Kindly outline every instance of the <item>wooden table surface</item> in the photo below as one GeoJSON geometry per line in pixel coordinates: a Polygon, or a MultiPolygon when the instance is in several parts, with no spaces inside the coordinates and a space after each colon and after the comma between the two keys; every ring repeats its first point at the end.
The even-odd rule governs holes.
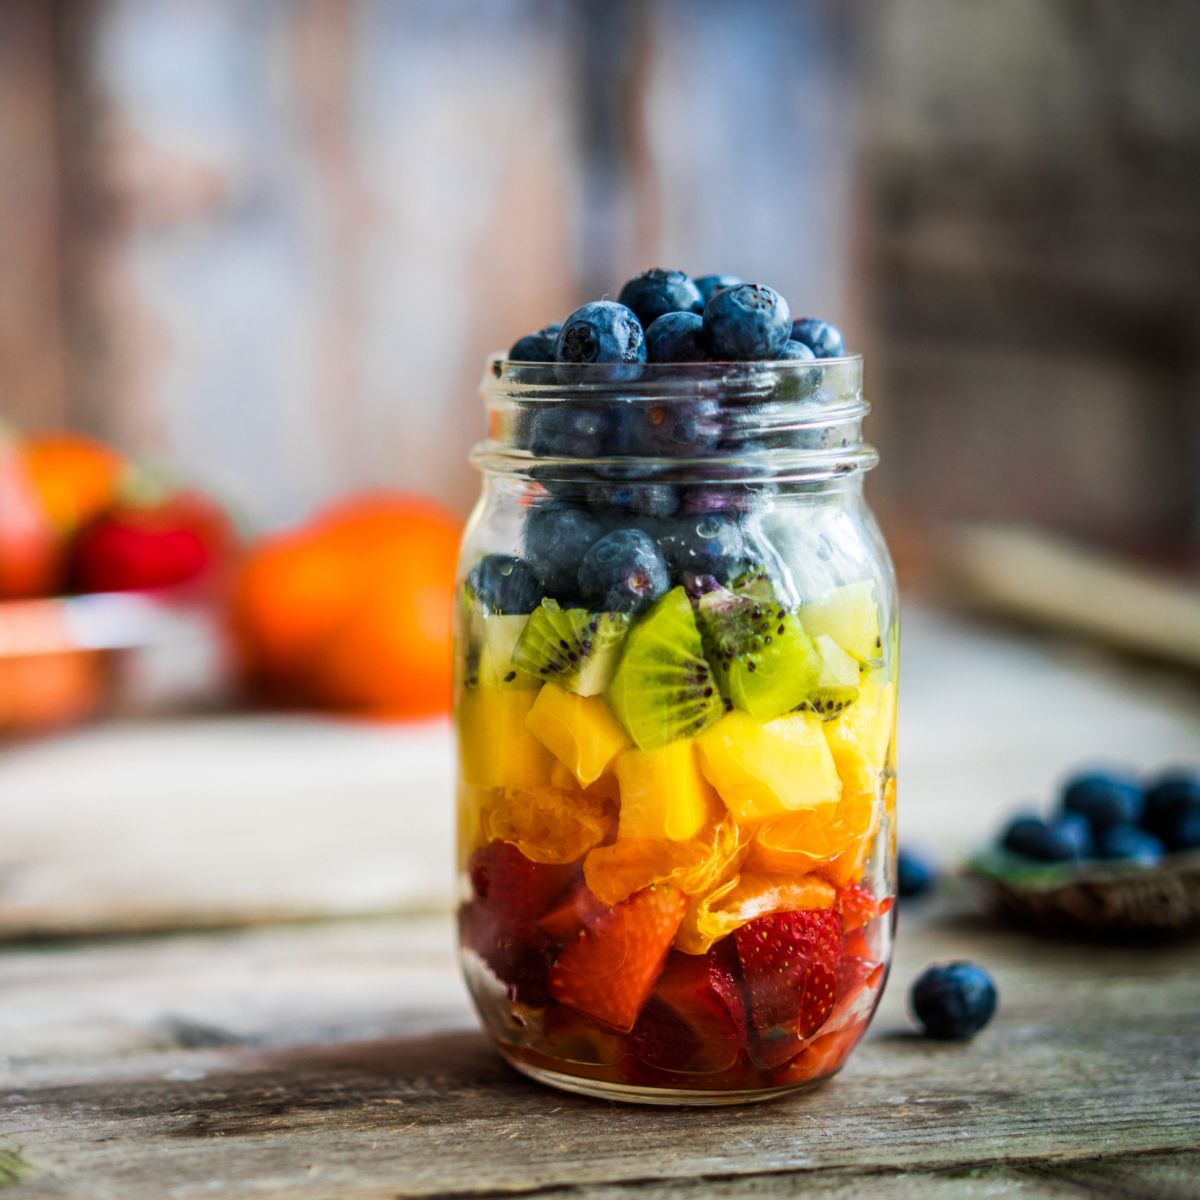
{"type": "MultiPolygon", "coordinates": [[[[438,735],[299,727],[275,722],[215,722],[87,731],[0,754],[0,959],[0,1180],[16,1196],[130,1200],[202,1197],[614,1196],[1035,1197],[1200,1198],[1200,945],[1111,948],[1042,940],[992,924],[952,885],[934,904],[902,907],[895,971],[871,1032],[841,1075],[817,1092],[761,1106],[668,1111],[596,1102],[543,1089],[507,1069],[480,1034],[459,979],[447,913],[449,845],[438,812],[438,735]],[[933,1045],[913,1033],[903,1008],[906,988],[928,961],[969,956],[992,970],[1002,997],[996,1020],[970,1045],[933,1045]],[[175,810],[155,817],[154,782],[170,779],[162,763],[184,763],[175,810]],[[284,848],[252,879],[254,861],[277,828],[284,848]],[[418,819],[389,817],[388,795],[418,819]],[[247,927],[201,930],[225,918],[247,927]],[[289,795],[303,819],[287,822],[289,795]]],[[[1081,756],[1200,760],[1200,719],[1194,683],[918,618],[909,623],[901,749],[903,826],[948,853],[986,837],[1004,808],[1081,756]]]]}

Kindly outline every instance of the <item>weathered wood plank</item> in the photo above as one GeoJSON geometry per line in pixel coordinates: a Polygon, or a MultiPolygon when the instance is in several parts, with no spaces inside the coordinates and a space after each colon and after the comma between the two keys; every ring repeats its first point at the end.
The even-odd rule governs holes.
{"type": "MultiPolygon", "coordinates": [[[[20,1152],[34,1170],[20,1189],[27,1196],[148,1198],[208,1194],[359,1198],[661,1185],[682,1194],[715,1194],[712,1181],[746,1175],[762,1180],[726,1194],[785,1194],[775,1176],[801,1173],[810,1192],[827,1171],[918,1175],[962,1169],[1002,1170],[992,1195],[1054,1195],[1060,1169],[1085,1194],[1108,1156],[1200,1148],[1200,968],[1194,946],[1145,951],[1044,943],[966,917],[906,918],[895,977],[873,1033],[839,1079],[815,1094],[757,1108],[663,1111],[596,1103],[544,1090],[509,1071],[472,1028],[456,983],[447,922],[378,922],[95,947],[54,955],[14,949],[0,956],[0,979],[27,1013],[35,1002],[44,1016],[25,1018],[27,1055],[1,1080],[0,1144],[20,1152]],[[986,963],[996,974],[1003,1001],[995,1024],[969,1046],[930,1044],[908,1032],[901,990],[927,960],[965,955],[986,963]],[[165,1021],[171,1013],[193,1022],[174,1042],[243,1039],[244,1047],[170,1050],[165,1021]],[[376,972],[369,1000],[338,1020],[337,976],[360,984],[376,972]],[[84,1055],[89,1012],[91,1025],[125,1026],[111,1039],[125,1054],[97,1057],[105,1039],[95,1027],[84,1055]]],[[[953,1177],[932,1178],[873,1194],[955,1194],[953,1177]]],[[[829,1194],[872,1194],[834,1179],[829,1194]]],[[[23,1026],[10,1017],[3,1036],[10,1045],[23,1026]]]]}

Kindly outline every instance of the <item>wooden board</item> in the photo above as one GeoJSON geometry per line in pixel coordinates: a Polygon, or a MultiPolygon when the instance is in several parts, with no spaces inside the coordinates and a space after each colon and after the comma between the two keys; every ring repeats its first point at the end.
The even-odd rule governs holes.
{"type": "Polygon", "coordinates": [[[0,954],[0,1042],[12,1051],[0,1080],[0,1140],[13,1176],[28,1170],[15,1196],[135,1200],[205,1195],[358,1198],[511,1194],[673,1197],[710,1195],[935,1196],[1200,1196],[1200,958],[1194,944],[1154,951],[1054,944],[996,928],[954,906],[927,914],[903,909],[897,966],[872,1033],[840,1077],[818,1092],[765,1106],[671,1111],[600,1103],[543,1089],[507,1069],[476,1030],[457,979],[448,919],[392,919],[87,945],[54,951],[12,947],[0,954]],[[903,991],[926,961],[967,956],[986,964],[997,978],[1002,1002],[995,1022],[971,1044],[931,1044],[911,1033],[903,1008],[903,991]]]}
{"type": "MultiPolygon", "coordinates": [[[[392,727],[297,716],[212,716],[104,725],[0,751],[0,937],[167,929],[447,907],[452,897],[452,752],[448,726],[436,723],[392,727]]],[[[911,608],[903,619],[899,745],[901,837],[953,857],[987,840],[1014,805],[1047,805],[1061,774],[1083,761],[1118,760],[1149,770],[1176,761],[1200,763],[1200,697],[1186,679],[924,611],[911,608]]]]}

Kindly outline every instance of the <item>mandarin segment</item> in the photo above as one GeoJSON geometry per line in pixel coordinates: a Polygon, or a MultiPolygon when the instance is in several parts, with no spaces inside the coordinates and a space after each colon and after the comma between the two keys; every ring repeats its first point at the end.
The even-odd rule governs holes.
{"type": "Polygon", "coordinates": [[[602,799],[588,795],[577,787],[569,789],[548,787],[506,790],[481,812],[481,828],[485,837],[511,842],[531,861],[546,864],[565,864],[577,861],[608,835],[614,816],[611,805],[602,799]]]}

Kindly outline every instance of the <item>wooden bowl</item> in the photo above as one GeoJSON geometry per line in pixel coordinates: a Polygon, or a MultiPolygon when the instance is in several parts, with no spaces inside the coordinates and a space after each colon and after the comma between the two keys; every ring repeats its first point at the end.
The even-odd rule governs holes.
{"type": "Polygon", "coordinates": [[[980,884],[995,911],[1028,927],[1049,932],[1132,939],[1142,936],[1169,937],[1200,931],[1200,851],[1171,855],[1154,868],[1111,860],[1090,860],[1065,864],[1040,864],[991,848],[970,861],[967,873],[980,884]]]}

